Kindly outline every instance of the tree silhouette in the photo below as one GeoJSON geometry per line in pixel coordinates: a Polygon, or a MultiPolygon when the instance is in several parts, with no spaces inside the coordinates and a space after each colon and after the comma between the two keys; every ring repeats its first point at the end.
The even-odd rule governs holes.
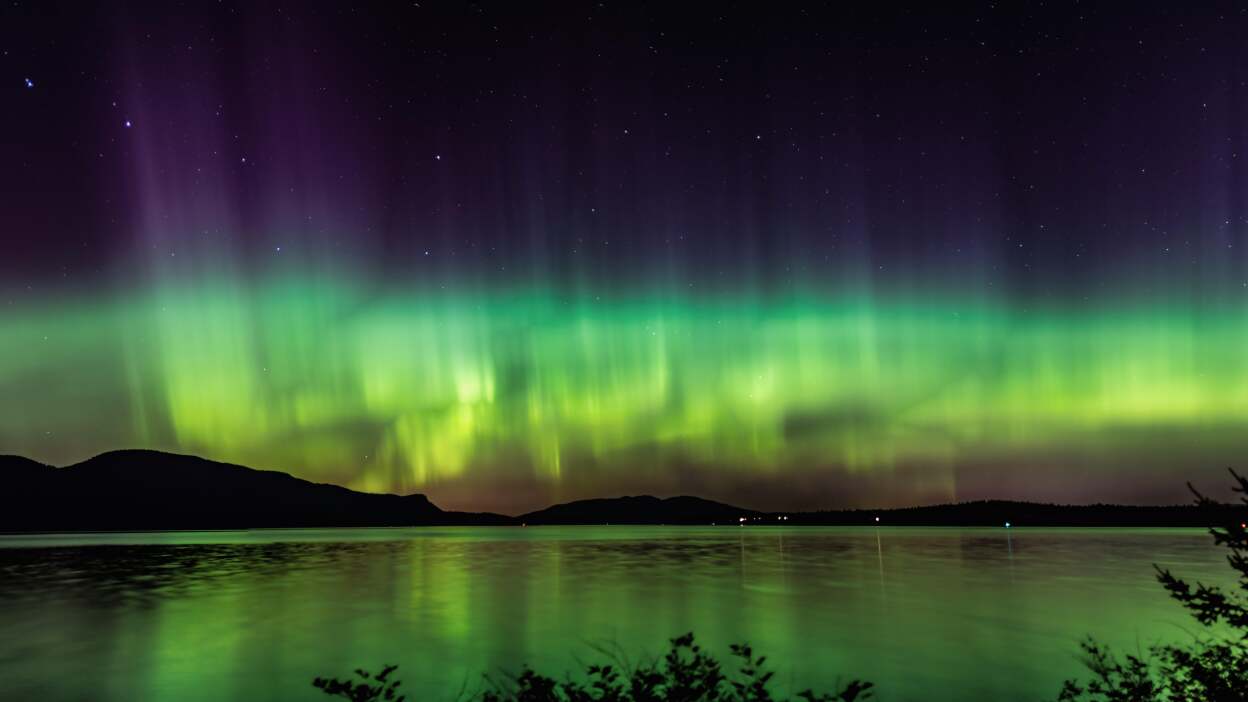
{"type": "MultiPolygon", "coordinates": [[[[1059,702],[1202,702],[1212,700],[1231,702],[1248,702],[1248,532],[1244,516],[1221,527],[1210,528],[1215,543],[1229,548],[1228,563],[1238,574],[1238,590],[1229,591],[1197,582],[1193,585],[1157,566],[1157,579],[1170,595],[1192,614],[1205,629],[1190,646],[1156,645],[1149,648],[1147,656],[1128,655],[1120,660],[1104,645],[1090,638],[1081,645],[1092,679],[1085,684],[1072,680],[1066,680],[1058,698],[1059,702]]],[[[1242,503],[1248,506],[1248,479],[1231,470],[1242,503]]],[[[1200,507],[1210,508],[1218,505],[1189,485],[1200,507]]]]}
{"type": "MultiPolygon", "coordinates": [[[[526,668],[507,683],[497,684],[481,696],[482,702],[780,702],[768,688],[774,673],[765,669],[766,656],[754,657],[751,647],[743,644],[731,646],[732,655],[740,662],[736,675],[725,674],[720,663],[697,644],[691,632],[670,640],[671,647],[659,662],[632,666],[630,671],[609,665],[591,665],[587,669],[584,682],[574,680],[558,681],[526,668]]],[[[855,680],[834,693],[816,693],[808,689],[798,694],[796,698],[807,702],[851,702],[868,699],[871,695],[872,683],[855,680]]]]}
{"type": "Polygon", "coordinates": [[[374,674],[362,669],[354,670],[355,679],[314,678],[313,685],[329,695],[341,697],[354,702],[405,702],[405,696],[397,694],[397,690],[402,681],[388,679],[397,669],[398,665],[384,665],[380,672],[374,674]]]}
{"type": "MultiPolygon", "coordinates": [[[[487,680],[489,687],[476,698],[483,702],[781,702],[768,688],[774,673],[765,670],[766,657],[756,656],[748,645],[732,645],[731,652],[740,663],[736,674],[726,674],[717,660],[696,644],[692,632],[670,640],[670,650],[660,660],[636,665],[588,665],[582,680],[557,680],[526,667],[518,674],[501,681],[487,680]]],[[[397,666],[385,666],[379,674],[373,675],[363,670],[355,670],[356,680],[316,678],[313,684],[327,694],[357,702],[402,701],[395,691],[399,681],[386,682],[397,666]]],[[[853,702],[870,698],[873,684],[854,680],[833,693],[817,693],[807,689],[796,696],[804,702],[853,702]]]]}

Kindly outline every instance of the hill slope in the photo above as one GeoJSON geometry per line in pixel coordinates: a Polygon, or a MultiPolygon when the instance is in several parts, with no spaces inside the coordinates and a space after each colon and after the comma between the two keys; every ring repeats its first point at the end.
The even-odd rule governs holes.
{"type": "Polygon", "coordinates": [[[233,529],[296,527],[366,527],[370,526],[631,524],[784,526],[823,525],[918,526],[1084,526],[1203,526],[1248,520],[1242,505],[1199,508],[1194,506],[1058,505],[1008,501],[982,501],[896,509],[766,513],[690,496],[664,498],[640,496],[582,500],[556,505],[515,517],[486,513],[466,513],[441,510],[420,493],[406,496],[361,493],[334,485],[313,483],[281,472],[260,470],[188,456],[143,450],[107,452],[78,464],[58,469],[20,456],[0,455],[0,532],[233,529]]]}
{"type": "Polygon", "coordinates": [[[663,499],[647,495],[583,500],[560,504],[517,517],[520,522],[531,525],[554,524],[720,524],[737,523],[740,518],[757,516],[762,513],[688,495],[663,499]]]}
{"type": "Polygon", "coordinates": [[[0,531],[162,529],[227,529],[272,527],[393,526],[471,523],[510,523],[511,519],[497,515],[469,515],[443,511],[419,494],[404,496],[361,493],[338,486],[308,482],[282,472],[258,470],[189,456],[142,450],[108,452],[69,467],[54,468],[17,456],[0,456],[0,478],[7,488],[0,504],[0,531]]]}

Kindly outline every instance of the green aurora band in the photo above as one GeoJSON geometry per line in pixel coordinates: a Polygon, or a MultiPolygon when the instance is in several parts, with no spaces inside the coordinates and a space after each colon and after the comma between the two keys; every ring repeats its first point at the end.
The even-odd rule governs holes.
{"type": "Polygon", "coordinates": [[[1008,497],[1021,476],[1041,487],[1021,496],[1076,499],[1128,466],[1184,469],[1194,460],[1227,461],[1243,448],[1241,424],[1248,419],[1248,319],[1236,306],[1166,308],[1158,303],[1068,308],[1001,304],[975,297],[795,294],[788,296],[569,295],[535,286],[479,291],[409,288],[378,291],[348,277],[293,276],[159,283],[141,292],[11,304],[0,314],[0,384],[9,400],[0,409],[0,449],[64,463],[115,447],[150,447],[190,452],[373,491],[425,491],[449,506],[519,510],[552,500],[622,492],[695,492],[783,508],[979,497],[995,488],[1008,497]],[[765,488],[786,479],[809,494],[777,498],[765,488]],[[879,488],[846,489],[854,481],[879,488]],[[987,488],[970,476],[989,475],[987,488]]]}

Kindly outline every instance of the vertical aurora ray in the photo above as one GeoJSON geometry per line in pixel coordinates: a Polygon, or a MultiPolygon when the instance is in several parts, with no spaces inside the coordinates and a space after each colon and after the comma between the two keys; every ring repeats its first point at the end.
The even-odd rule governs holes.
{"type": "Polygon", "coordinates": [[[959,465],[1003,454],[1027,459],[1060,446],[1081,445],[1116,456],[1118,434],[1233,425],[1248,420],[1248,370],[1234,351],[1248,342],[1248,322],[1235,308],[1197,313],[1148,307],[1089,310],[1020,310],[953,299],[659,297],[571,297],[550,289],[514,289],[489,293],[399,289],[379,295],[358,282],[281,276],[246,285],[229,280],[177,285],[89,305],[71,302],[7,320],[3,377],[36,382],[35,368],[67,377],[89,402],[66,403],[54,396],[7,409],[5,444],[41,457],[68,459],[120,445],[155,445],[263,466],[281,466],[304,476],[374,490],[458,491],[465,484],[487,496],[499,476],[526,483],[546,500],[601,489],[676,490],[691,484],[748,485],[763,480],[823,480],[832,487],[856,476],[897,480],[957,498],[959,465]],[[82,434],[58,455],[35,431],[40,426],[76,427],[82,434]],[[73,353],[47,354],[43,338],[72,340],[73,353]],[[114,423],[93,426],[115,397],[130,397],[129,406],[113,407],[114,423]]]}
{"type": "MultiPolygon", "coordinates": [[[[1182,483],[1248,455],[1248,218],[1242,214],[1244,133],[1234,86],[1248,69],[1238,39],[1211,11],[1190,17],[1195,53],[1173,49],[1164,71],[1137,71],[1140,57],[1031,46],[1037,33],[1017,29],[1041,13],[1056,27],[1091,27],[1055,7],[974,23],[949,13],[838,38],[789,10],[732,21],[752,40],[728,44],[675,7],[662,23],[602,16],[577,32],[554,32],[509,14],[486,39],[478,18],[443,6],[354,13],[314,4],[277,14],[207,5],[136,13],[54,12],[5,25],[70,34],[61,66],[22,36],[12,37],[13,56],[48,65],[3,113],[14,139],[1,145],[0,378],[0,450],[65,464],[111,448],[144,447],[191,452],[369,490],[425,491],[446,507],[518,511],[560,499],[626,493],[692,493],[768,508],[903,504],[984,497],[1066,500],[1183,501],[1182,483]]],[[[1155,29],[1158,46],[1173,39],[1172,19],[1143,6],[1089,36],[1116,37],[1121,25],[1155,29]]]]}

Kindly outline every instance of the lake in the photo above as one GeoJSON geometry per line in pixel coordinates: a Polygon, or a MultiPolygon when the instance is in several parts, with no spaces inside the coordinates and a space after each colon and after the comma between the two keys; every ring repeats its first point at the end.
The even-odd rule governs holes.
{"type": "Polygon", "coordinates": [[[967,528],[611,527],[437,528],[0,536],[0,675],[7,700],[329,700],[309,683],[317,675],[346,675],[353,667],[397,663],[406,691],[420,700],[449,700],[480,688],[483,671],[496,675],[527,662],[544,672],[563,673],[611,646],[632,657],[663,652],[668,638],[688,631],[725,659],[730,642],[748,642],[772,661],[779,691],[829,688],[837,679],[864,678],[877,682],[880,700],[1052,699],[1064,677],[1081,673],[1076,642],[1088,632],[1123,648],[1190,637],[1196,626],[1153,579],[1153,562],[1206,582],[1231,583],[1223,553],[1203,530],[967,528]]]}

